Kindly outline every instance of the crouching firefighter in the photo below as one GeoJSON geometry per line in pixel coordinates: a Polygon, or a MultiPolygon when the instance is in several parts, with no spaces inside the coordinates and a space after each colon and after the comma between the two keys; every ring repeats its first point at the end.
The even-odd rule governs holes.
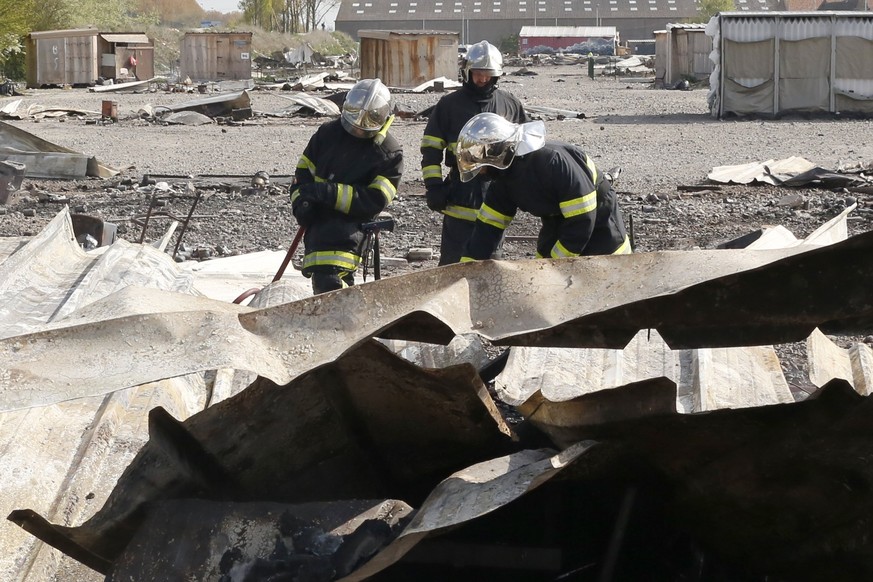
{"type": "Polygon", "coordinates": [[[314,295],[346,287],[354,283],[354,274],[362,260],[359,251],[364,236],[360,224],[370,221],[390,204],[395,197],[403,169],[402,149],[399,143],[388,131],[392,121],[390,92],[379,79],[365,79],[356,83],[346,96],[340,119],[321,124],[309,141],[297,165],[291,193],[292,211],[301,228],[306,229],[303,238],[305,252],[302,270],[304,276],[311,277],[314,295]]]}
{"type": "Polygon", "coordinates": [[[462,262],[487,259],[496,247],[504,231],[519,209],[540,217],[542,224],[538,237],[536,257],[561,258],[585,255],[629,254],[631,246],[612,184],[597,168],[589,156],[577,146],[567,143],[545,141],[545,125],[540,121],[516,124],[492,113],[482,113],[470,119],[458,135],[457,160],[461,181],[468,182],[481,173],[486,174],[492,183],[478,212],[473,234],[467,243],[462,262]]]}

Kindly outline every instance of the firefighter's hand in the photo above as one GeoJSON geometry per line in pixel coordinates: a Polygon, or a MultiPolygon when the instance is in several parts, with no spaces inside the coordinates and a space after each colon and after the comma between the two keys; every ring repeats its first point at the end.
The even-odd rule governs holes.
{"type": "Polygon", "coordinates": [[[301,193],[292,198],[292,212],[301,227],[305,228],[311,225],[316,219],[318,212],[318,207],[312,196],[301,193]]]}
{"type": "Polygon", "coordinates": [[[300,197],[304,197],[310,200],[313,204],[320,205],[330,208],[334,207],[336,198],[334,185],[327,182],[311,182],[300,186],[297,190],[300,197]]]}
{"type": "Polygon", "coordinates": [[[440,212],[446,208],[448,204],[449,190],[448,185],[444,183],[427,188],[426,193],[426,202],[429,209],[436,212],[440,212]]]}

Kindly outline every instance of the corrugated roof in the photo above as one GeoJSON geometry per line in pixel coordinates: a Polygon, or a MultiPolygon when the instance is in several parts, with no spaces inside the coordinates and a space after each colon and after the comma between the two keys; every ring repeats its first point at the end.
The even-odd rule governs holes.
{"type": "Polygon", "coordinates": [[[425,30],[404,30],[359,30],[358,33],[359,38],[377,38],[382,39],[394,36],[450,36],[456,38],[460,35],[455,31],[425,30]]]}
{"type": "Polygon", "coordinates": [[[612,26],[523,26],[520,32],[520,36],[525,37],[614,37],[617,31],[616,27],[612,26]]]}
{"type": "Polygon", "coordinates": [[[99,35],[105,40],[112,43],[146,44],[150,43],[149,37],[143,33],[103,33],[99,35]]]}
{"type": "MultiPolygon", "coordinates": [[[[677,20],[698,14],[696,0],[593,0],[592,0],[356,0],[342,2],[336,21],[372,20],[377,19],[390,21],[471,20],[548,19],[589,19],[593,22],[595,18],[669,18],[677,20]]],[[[763,9],[779,0],[738,0],[738,2],[753,2],[757,9],[763,9]]]]}
{"type": "Polygon", "coordinates": [[[666,25],[667,30],[675,29],[698,30],[705,30],[707,25],[706,23],[670,23],[666,25]]]}

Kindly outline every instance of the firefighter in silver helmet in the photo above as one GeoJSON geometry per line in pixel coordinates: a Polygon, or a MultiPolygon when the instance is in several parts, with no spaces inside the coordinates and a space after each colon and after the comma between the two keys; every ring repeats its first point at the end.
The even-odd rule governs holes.
{"type": "Polygon", "coordinates": [[[340,118],[321,125],[310,139],[298,162],[291,192],[292,211],[300,226],[306,229],[303,238],[305,250],[302,273],[312,279],[313,292],[317,294],[353,285],[354,274],[362,260],[357,253],[363,235],[359,224],[371,220],[391,203],[396,195],[403,168],[403,159],[401,145],[388,130],[393,120],[390,91],[379,79],[365,79],[356,83],[348,93],[343,104],[340,118]]]}
{"type": "Polygon", "coordinates": [[[461,261],[488,259],[519,208],[541,218],[542,225],[537,242],[537,258],[562,258],[583,255],[626,254],[632,251],[616,196],[611,183],[596,167],[593,161],[581,148],[568,143],[545,141],[545,125],[540,121],[522,124],[512,123],[495,114],[483,113],[472,118],[460,131],[456,153],[460,179],[466,183],[485,173],[491,180],[491,185],[478,212],[474,230],[461,261]]]}
{"type": "Polygon", "coordinates": [[[522,123],[528,120],[522,103],[512,94],[497,88],[498,79],[503,75],[503,61],[500,50],[484,40],[469,47],[462,69],[463,87],[441,98],[431,112],[421,141],[422,173],[426,189],[426,201],[430,209],[443,214],[439,265],[459,262],[466,241],[472,232],[477,212],[487,188],[487,180],[479,178],[464,184],[459,178],[455,155],[455,147],[460,130],[469,119],[482,112],[494,113],[514,122],[522,123]],[[444,177],[443,163],[448,171],[444,177]]]}

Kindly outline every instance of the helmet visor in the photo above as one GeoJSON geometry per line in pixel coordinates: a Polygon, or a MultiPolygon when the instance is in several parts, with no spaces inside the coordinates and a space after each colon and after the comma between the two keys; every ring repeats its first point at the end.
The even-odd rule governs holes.
{"type": "Polygon", "coordinates": [[[477,176],[483,167],[490,166],[499,169],[505,169],[509,167],[516,153],[517,140],[513,138],[497,142],[486,143],[469,139],[461,138],[458,143],[457,152],[457,163],[460,174],[461,182],[468,182],[477,176]]]}

